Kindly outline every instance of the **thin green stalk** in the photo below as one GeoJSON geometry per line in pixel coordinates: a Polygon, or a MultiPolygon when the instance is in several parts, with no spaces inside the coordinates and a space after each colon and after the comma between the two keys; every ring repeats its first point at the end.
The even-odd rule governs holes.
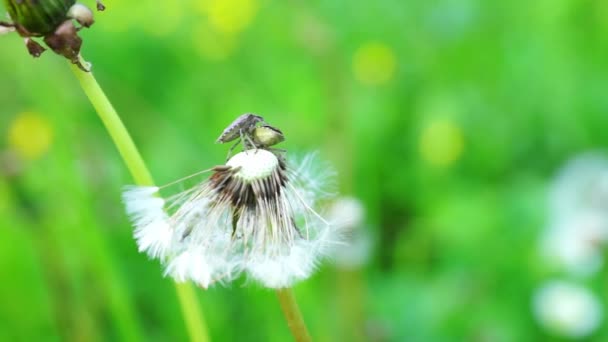
{"type": "Polygon", "coordinates": [[[181,304],[182,313],[186,321],[186,326],[192,341],[201,342],[209,341],[207,330],[200,308],[195,304],[196,296],[194,287],[189,283],[175,283],[176,290],[181,304]]]}
{"type": "Polygon", "coordinates": [[[287,321],[289,329],[290,329],[296,342],[311,342],[312,340],[305,324],[293,292],[291,288],[285,288],[283,289],[277,289],[276,292],[278,298],[284,315],[287,321]]]}
{"type": "MultiPolygon", "coordinates": [[[[127,166],[136,184],[149,186],[154,184],[152,177],[121,119],[91,72],[83,72],[75,65],[71,63],[71,68],[76,77],[79,81],[82,88],[100,117],[118,150],[123,160],[127,166]]],[[[191,284],[175,284],[176,289],[181,308],[189,335],[191,341],[204,342],[209,340],[202,313],[197,303],[197,299],[196,294],[191,284]]]]}

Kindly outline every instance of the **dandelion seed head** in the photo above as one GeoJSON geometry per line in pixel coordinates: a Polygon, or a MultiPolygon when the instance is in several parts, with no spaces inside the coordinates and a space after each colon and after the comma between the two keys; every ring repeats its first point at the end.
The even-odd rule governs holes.
{"type": "Polygon", "coordinates": [[[535,316],[541,325],[547,329],[566,337],[577,338],[583,338],[593,333],[599,326],[602,320],[603,316],[601,305],[597,297],[586,288],[580,286],[575,284],[560,280],[555,280],[547,283],[538,290],[533,299],[533,308],[535,316]]]}
{"type": "Polygon", "coordinates": [[[284,254],[279,257],[267,257],[260,255],[254,257],[249,260],[248,273],[250,277],[258,281],[268,288],[285,288],[296,282],[307,278],[312,273],[316,266],[313,254],[307,248],[309,244],[303,243],[297,243],[284,254]]]}
{"type": "Polygon", "coordinates": [[[279,165],[279,162],[276,156],[271,152],[264,150],[246,150],[248,151],[241,152],[231,158],[226,165],[238,170],[235,174],[235,176],[247,182],[258,179],[262,179],[268,177],[276,170],[279,165]]]}
{"type": "Polygon", "coordinates": [[[608,209],[608,159],[604,153],[598,152],[587,152],[576,157],[567,162],[565,166],[561,168],[551,185],[549,203],[550,215],[558,218],[570,216],[582,210],[596,210],[600,212],[606,212],[608,209]]]}
{"type": "Polygon", "coordinates": [[[590,211],[584,211],[570,217],[565,218],[561,218],[548,228],[542,237],[541,244],[541,250],[546,259],[572,274],[580,276],[588,276],[594,274],[600,270],[603,263],[602,250],[608,240],[608,223],[603,215],[590,211]]]}
{"type": "MultiPolygon", "coordinates": [[[[130,217],[135,227],[135,236],[140,250],[161,261],[165,269],[165,274],[180,282],[191,281],[206,288],[215,283],[228,283],[242,275],[266,287],[273,288],[289,287],[296,282],[310,277],[321,261],[342,239],[340,230],[330,224],[314,209],[319,199],[328,197],[331,192],[327,189],[328,179],[334,173],[317,162],[314,154],[298,160],[287,159],[281,151],[251,148],[235,155],[225,164],[210,169],[211,174],[196,186],[162,199],[156,187],[127,187],[123,196],[130,217]]],[[[163,192],[170,190],[166,187],[161,187],[163,192]]]]}
{"type": "Polygon", "coordinates": [[[357,198],[351,197],[342,197],[335,200],[330,207],[327,215],[328,219],[344,236],[343,240],[347,242],[332,249],[332,256],[335,263],[338,268],[351,270],[359,268],[367,263],[372,253],[373,245],[373,240],[370,234],[364,227],[365,210],[363,205],[357,198]]]}
{"type": "Polygon", "coordinates": [[[328,215],[334,225],[345,226],[349,228],[347,229],[353,230],[357,227],[363,224],[365,214],[363,205],[357,198],[351,197],[341,197],[334,202],[331,206],[328,215]]]}
{"type": "Polygon", "coordinates": [[[147,253],[152,258],[165,258],[171,246],[172,236],[172,231],[168,222],[169,217],[164,210],[165,201],[161,198],[157,196],[158,187],[137,187],[132,186],[124,188],[123,197],[123,201],[126,205],[126,210],[132,221],[135,227],[134,236],[137,242],[139,251],[147,253]]]}

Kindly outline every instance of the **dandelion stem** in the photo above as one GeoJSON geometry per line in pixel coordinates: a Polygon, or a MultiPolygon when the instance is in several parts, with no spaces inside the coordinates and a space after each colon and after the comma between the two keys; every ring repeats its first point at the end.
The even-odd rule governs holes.
{"type": "Polygon", "coordinates": [[[71,68],[79,81],[83,89],[99,116],[106,128],[135,181],[138,185],[153,186],[153,179],[135,145],[121,119],[105,94],[91,72],[84,72],[78,68],[75,64],[71,64],[71,68]]]}
{"type": "Polygon", "coordinates": [[[283,313],[286,318],[289,327],[296,342],[310,342],[312,341],[302,316],[293,292],[292,288],[284,288],[282,289],[277,289],[276,293],[280,303],[283,313]]]}
{"type": "MultiPolygon", "coordinates": [[[[86,95],[89,99],[104,124],[136,184],[148,186],[154,185],[153,179],[135,145],[121,119],[91,72],[84,72],[78,68],[76,64],[71,64],[71,68],[86,95]]],[[[176,284],[175,285],[182,312],[184,316],[187,329],[191,341],[200,342],[209,341],[203,316],[199,306],[196,304],[198,301],[196,294],[191,284],[176,284]]],[[[80,63],[85,63],[82,59],[80,63]]]]}
{"type": "Polygon", "coordinates": [[[182,313],[186,321],[186,324],[191,341],[200,342],[204,342],[209,341],[207,330],[201,311],[196,304],[196,294],[193,286],[189,283],[175,283],[176,289],[180,300],[182,313]]]}

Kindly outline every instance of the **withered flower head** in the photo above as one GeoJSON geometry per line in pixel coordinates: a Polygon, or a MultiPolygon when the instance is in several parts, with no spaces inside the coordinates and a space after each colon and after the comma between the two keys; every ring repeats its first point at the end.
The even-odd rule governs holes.
{"type": "MultiPolygon", "coordinates": [[[[12,22],[0,22],[0,33],[6,33],[14,30],[21,36],[25,38],[25,43],[29,53],[35,57],[39,57],[46,49],[33,38],[41,37],[47,46],[56,53],[63,56],[87,72],[89,70],[78,60],[82,44],[82,40],[78,35],[78,31],[84,27],[89,27],[94,23],[92,11],[87,7],[72,0],[3,0],[12,22]],[[74,20],[78,23],[79,27],[74,24],[74,20]]],[[[103,5],[97,0],[97,10],[104,9],[103,5]]]]}
{"type": "Polygon", "coordinates": [[[320,261],[340,239],[335,228],[312,209],[321,198],[327,197],[327,179],[334,174],[316,162],[313,154],[300,161],[288,160],[279,152],[261,148],[246,149],[228,160],[226,164],[212,168],[210,177],[192,188],[164,199],[159,194],[159,190],[165,191],[168,187],[128,187],[122,196],[135,227],[135,236],[140,249],[150,256],[161,260],[165,267],[165,273],[180,282],[190,280],[206,288],[215,281],[228,282],[243,273],[269,288],[282,288],[309,277],[320,261]]]}

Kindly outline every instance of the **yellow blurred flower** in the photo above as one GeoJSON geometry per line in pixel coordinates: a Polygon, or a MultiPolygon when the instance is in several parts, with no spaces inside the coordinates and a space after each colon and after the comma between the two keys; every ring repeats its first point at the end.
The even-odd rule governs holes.
{"type": "Polygon", "coordinates": [[[450,165],[460,158],[464,149],[464,138],[461,128],[449,119],[442,118],[433,120],[424,128],[420,138],[420,143],[419,148],[423,159],[431,165],[439,167],[445,167],[450,165]]]}
{"type": "Polygon", "coordinates": [[[209,60],[216,61],[220,61],[225,59],[233,53],[237,46],[237,38],[232,35],[221,34],[212,30],[204,23],[193,29],[192,37],[194,48],[201,56],[209,60]]]}
{"type": "Polygon", "coordinates": [[[24,112],[17,115],[9,127],[8,136],[8,141],[9,147],[17,153],[22,159],[33,160],[38,158],[48,151],[52,143],[53,137],[53,129],[49,121],[43,116],[37,113],[31,112],[24,112]]]}
{"type": "Polygon", "coordinates": [[[250,25],[257,13],[259,6],[258,0],[204,0],[197,3],[199,9],[209,17],[209,22],[212,28],[218,32],[225,34],[237,34],[241,32],[250,25]]]}
{"type": "Polygon", "coordinates": [[[359,47],[355,53],[353,59],[353,71],[356,79],[360,82],[367,85],[380,85],[389,81],[394,77],[396,69],[396,58],[393,49],[384,43],[376,42],[368,42],[359,47]]]}

